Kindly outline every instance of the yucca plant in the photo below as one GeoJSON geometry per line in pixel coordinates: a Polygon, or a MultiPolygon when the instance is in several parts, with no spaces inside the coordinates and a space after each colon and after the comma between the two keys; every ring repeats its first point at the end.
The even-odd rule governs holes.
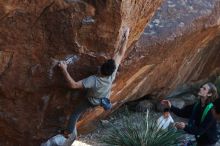
{"type": "Polygon", "coordinates": [[[112,128],[108,131],[106,132],[104,137],[101,138],[101,142],[102,142],[108,145],[115,146],[172,146],[177,145],[177,139],[180,139],[181,133],[174,130],[165,130],[159,129],[158,131],[158,127],[155,118],[154,118],[150,116],[148,118],[149,112],[144,116],[138,117],[140,118],[136,117],[132,121],[131,118],[127,118],[129,117],[123,119],[122,126],[116,126],[112,124],[112,128]]]}

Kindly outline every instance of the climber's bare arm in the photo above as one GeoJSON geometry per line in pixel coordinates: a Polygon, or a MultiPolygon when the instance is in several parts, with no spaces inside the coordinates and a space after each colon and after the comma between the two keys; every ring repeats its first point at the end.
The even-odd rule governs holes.
{"type": "Polygon", "coordinates": [[[119,65],[121,62],[121,61],[125,54],[125,52],[127,48],[128,37],[129,35],[130,30],[127,26],[124,30],[123,36],[122,36],[120,41],[119,44],[119,45],[115,54],[113,58],[115,61],[115,63],[119,65]]]}
{"type": "Polygon", "coordinates": [[[67,70],[67,65],[65,61],[62,61],[58,63],[58,65],[61,69],[63,74],[64,74],[64,76],[68,83],[69,87],[75,89],[79,88],[83,88],[82,80],[81,80],[77,82],[72,78],[67,70]]]}

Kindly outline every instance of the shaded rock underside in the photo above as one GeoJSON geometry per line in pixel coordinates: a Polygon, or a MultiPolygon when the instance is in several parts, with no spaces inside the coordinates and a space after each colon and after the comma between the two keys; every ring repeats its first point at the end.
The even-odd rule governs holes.
{"type": "MultiPolygon", "coordinates": [[[[82,96],[83,91],[72,91],[67,88],[66,83],[62,75],[59,71],[56,66],[57,61],[62,60],[67,61],[70,73],[77,81],[96,72],[96,66],[101,64],[105,60],[111,57],[116,49],[124,26],[130,27],[131,31],[129,38],[129,46],[131,46],[140,36],[149,20],[160,5],[163,0],[115,0],[111,1],[103,0],[71,0],[67,1],[59,0],[47,0],[35,1],[18,0],[12,1],[0,0],[0,132],[0,145],[38,145],[41,140],[55,134],[60,127],[64,127],[70,113],[80,100],[82,96]]],[[[100,107],[99,109],[87,114],[89,117],[86,122],[89,123],[93,120],[103,116],[103,111],[100,107]]],[[[89,129],[93,128],[90,125],[89,129]]]]}
{"type": "MultiPolygon", "coordinates": [[[[160,5],[163,0],[115,0],[111,1],[103,0],[74,0],[67,2],[59,0],[24,1],[8,1],[0,0],[0,7],[0,127],[0,143],[4,145],[11,145],[15,144],[26,145],[38,145],[41,140],[55,134],[60,127],[64,127],[71,112],[83,96],[83,91],[73,90],[69,90],[63,77],[56,66],[56,62],[60,60],[64,60],[68,62],[68,69],[76,81],[81,79],[96,72],[96,66],[101,64],[105,60],[111,57],[114,53],[124,26],[128,26],[132,29],[129,38],[129,48],[120,68],[119,72],[113,87],[111,99],[114,106],[113,111],[127,101],[134,100],[143,96],[150,94],[156,98],[162,98],[178,85],[188,82],[192,82],[208,76],[212,72],[218,70],[219,64],[219,29],[220,19],[219,10],[220,2],[217,0],[200,0],[196,1],[192,0],[165,0],[149,24],[148,23],[156,10],[160,5]]],[[[79,130],[83,133],[95,128],[97,120],[111,113],[112,112],[104,112],[101,106],[88,111],[81,119],[78,124],[79,130]]]]}

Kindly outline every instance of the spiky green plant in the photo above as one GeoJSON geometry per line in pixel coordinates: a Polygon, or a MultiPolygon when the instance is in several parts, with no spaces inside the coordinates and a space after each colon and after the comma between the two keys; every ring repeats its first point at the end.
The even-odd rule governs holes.
{"type": "Polygon", "coordinates": [[[150,116],[148,118],[148,111],[146,115],[139,118],[135,117],[135,119],[131,121],[131,118],[124,118],[122,124],[124,125],[120,126],[116,126],[112,124],[112,128],[108,131],[106,132],[104,137],[102,137],[101,142],[102,142],[108,145],[115,146],[173,146],[177,144],[177,139],[179,139],[181,135],[181,133],[177,132],[174,130],[165,130],[159,129],[158,131],[158,127],[155,119],[150,116]]]}

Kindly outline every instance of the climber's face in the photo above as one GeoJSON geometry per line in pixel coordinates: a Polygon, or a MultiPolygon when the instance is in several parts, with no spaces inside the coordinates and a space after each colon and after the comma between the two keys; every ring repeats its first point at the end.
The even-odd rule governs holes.
{"type": "Polygon", "coordinates": [[[199,97],[200,96],[202,104],[205,104],[207,100],[211,95],[212,97],[212,93],[209,93],[210,89],[209,85],[208,84],[204,84],[200,89],[198,93],[199,97]]]}
{"type": "Polygon", "coordinates": [[[209,88],[208,84],[204,84],[206,85],[203,85],[200,89],[198,93],[199,96],[206,97],[210,96],[209,89],[210,91],[210,86],[209,88]]]}
{"type": "Polygon", "coordinates": [[[169,112],[164,112],[163,114],[164,118],[168,118],[170,114],[169,112]]]}

